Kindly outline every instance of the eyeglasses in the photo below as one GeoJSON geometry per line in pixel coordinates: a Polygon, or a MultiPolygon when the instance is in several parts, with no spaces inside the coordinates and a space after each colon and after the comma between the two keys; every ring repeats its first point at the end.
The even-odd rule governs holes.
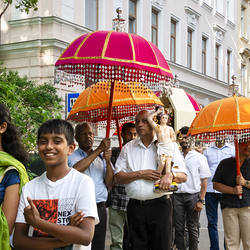
{"type": "Polygon", "coordinates": [[[80,133],[77,135],[86,137],[89,136],[91,137],[95,134],[91,132],[86,133],[88,132],[82,132],[84,133],[80,133]]]}

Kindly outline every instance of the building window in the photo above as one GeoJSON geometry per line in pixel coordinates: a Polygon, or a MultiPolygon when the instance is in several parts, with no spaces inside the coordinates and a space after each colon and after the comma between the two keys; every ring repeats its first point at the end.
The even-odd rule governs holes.
{"type": "Polygon", "coordinates": [[[190,29],[188,29],[187,40],[187,67],[190,68],[192,67],[192,30],[190,29]]]}
{"type": "Polygon", "coordinates": [[[244,89],[245,75],[245,70],[246,66],[242,64],[241,67],[241,77],[240,92],[243,96],[244,94],[244,89]]]}
{"type": "Polygon", "coordinates": [[[202,73],[205,74],[206,74],[206,38],[204,37],[202,37],[202,73]]]}
{"type": "Polygon", "coordinates": [[[234,0],[227,0],[227,20],[232,21],[230,22],[234,22],[234,10],[235,12],[234,7],[234,0]]]}
{"type": "Polygon", "coordinates": [[[221,13],[219,14],[223,14],[223,1],[219,0],[216,0],[215,2],[215,6],[216,12],[221,13]]]}
{"type": "Polygon", "coordinates": [[[218,79],[219,79],[219,46],[220,45],[216,44],[215,51],[215,78],[218,79]]]}
{"type": "Polygon", "coordinates": [[[241,34],[240,34],[243,38],[244,36],[244,18],[245,10],[243,7],[241,10],[241,34]]]}
{"type": "Polygon", "coordinates": [[[136,0],[130,0],[129,3],[129,33],[136,34],[136,0]]]}
{"type": "Polygon", "coordinates": [[[157,47],[158,43],[158,12],[156,10],[152,9],[152,24],[151,28],[152,36],[152,43],[156,45],[157,47]]]}
{"type": "Polygon", "coordinates": [[[203,0],[203,2],[209,5],[211,4],[211,0],[203,0]]]}
{"type": "Polygon", "coordinates": [[[171,46],[170,51],[170,60],[174,62],[176,62],[176,22],[173,20],[171,20],[171,31],[170,46],[171,46]]]}
{"type": "Polygon", "coordinates": [[[98,30],[98,0],[85,0],[85,26],[90,29],[93,30],[98,30]]]}
{"type": "Polygon", "coordinates": [[[231,51],[227,50],[227,81],[229,85],[230,83],[230,79],[231,81],[230,74],[230,65],[231,51]]]}

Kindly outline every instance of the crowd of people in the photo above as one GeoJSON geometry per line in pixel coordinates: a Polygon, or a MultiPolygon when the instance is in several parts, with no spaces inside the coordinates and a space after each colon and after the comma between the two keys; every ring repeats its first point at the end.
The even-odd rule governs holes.
{"type": "Polygon", "coordinates": [[[110,250],[143,250],[198,249],[200,213],[205,204],[210,242],[210,249],[219,249],[219,243],[217,226],[218,220],[218,204],[221,204],[225,236],[225,248],[230,250],[239,249],[242,239],[243,249],[250,249],[250,244],[248,239],[250,196],[250,144],[246,139],[239,142],[241,174],[237,176],[235,154],[235,149],[221,138],[217,138],[215,145],[208,148],[203,152],[194,149],[192,137],[187,135],[189,127],[184,126],[175,134],[172,128],[168,126],[168,116],[161,107],[154,112],[142,110],[135,116],[135,123],[125,123],[122,128],[123,148],[111,148],[111,138],[104,138],[96,149],[93,148],[95,134],[92,125],[85,122],[77,124],[75,131],[69,122],[61,119],[51,119],[41,125],[37,134],[38,151],[47,171],[29,182],[24,165],[28,156],[20,140],[20,134],[17,128],[12,124],[10,112],[6,106],[0,103],[0,250],[23,249],[104,250],[107,227],[109,225],[111,236],[110,250]],[[178,190],[174,192],[170,189],[173,182],[178,183],[178,190]],[[157,182],[158,188],[157,192],[155,186],[157,182]],[[107,206],[109,215],[107,220],[107,206]],[[78,149],[74,141],[78,143],[78,149]]]}

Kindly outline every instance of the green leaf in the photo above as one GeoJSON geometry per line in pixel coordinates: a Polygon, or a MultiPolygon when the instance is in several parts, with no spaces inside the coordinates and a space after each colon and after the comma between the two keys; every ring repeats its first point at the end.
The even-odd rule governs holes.
{"type": "Polygon", "coordinates": [[[56,88],[50,83],[44,83],[38,86],[34,81],[30,81],[27,76],[21,78],[16,71],[9,71],[3,67],[0,61],[0,101],[9,108],[12,116],[12,121],[19,129],[21,133],[21,137],[24,144],[28,151],[29,152],[36,152],[37,148],[36,143],[37,131],[41,124],[49,119],[55,118],[61,118],[60,112],[63,108],[62,104],[62,100],[57,94],[56,88]]]}

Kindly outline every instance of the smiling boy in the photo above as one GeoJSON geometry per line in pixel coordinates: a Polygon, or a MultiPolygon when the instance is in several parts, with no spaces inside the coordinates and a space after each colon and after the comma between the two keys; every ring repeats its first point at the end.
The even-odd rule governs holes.
{"type": "Polygon", "coordinates": [[[18,210],[15,227],[14,242],[14,246],[16,250],[21,249],[44,249],[73,249],[73,243],[75,249],[88,249],[94,234],[95,223],[99,221],[97,212],[94,187],[93,181],[90,177],[83,175],[76,170],[69,167],[67,163],[68,156],[72,154],[75,148],[74,139],[74,131],[71,125],[67,121],[58,119],[52,119],[42,124],[38,131],[38,148],[40,157],[44,161],[46,168],[46,172],[41,176],[29,182],[23,187],[18,210]],[[70,221],[70,216],[78,215],[77,223],[72,227],[70,221]],[[84,246],[88,246],[88,248],[81,247],[80,245],[84,246]],[[83,218],[81,213],[84,214],[83,218]]]}

